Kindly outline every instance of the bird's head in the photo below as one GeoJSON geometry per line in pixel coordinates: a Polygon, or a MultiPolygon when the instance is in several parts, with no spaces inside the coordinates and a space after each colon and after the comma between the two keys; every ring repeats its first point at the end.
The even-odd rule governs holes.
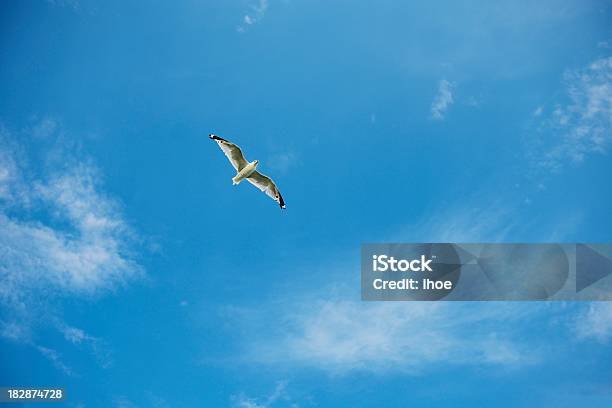
{"type": "Polygon", "coordinates": [[[258,160],[254,160],[253,162],[256,167],[259,163],[259,161],[258,160]]]}

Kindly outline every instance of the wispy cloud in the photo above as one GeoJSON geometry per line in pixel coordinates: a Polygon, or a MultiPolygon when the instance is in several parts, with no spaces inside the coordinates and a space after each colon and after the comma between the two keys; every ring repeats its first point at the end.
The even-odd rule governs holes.
{"type": "Polygon", "coordinates": [[[121,283],[138,272],[139,266],[129,258],[124,242],[129,230],[117,211],[115,203],[96,190],[96,170],[81,164],[76,167],[51,175],[47,180],[32,180],[26,185],[17,186],[13,189],[25,195],[17,196],[6,204],[7,211],[0,212],[0,241],[5,251],[0,260],[0,268],[7,278],[0,286],[0,296],[5,299],[22,295],[26,290],[35,289],[43,285],[50,285],[57,289],[75,292],[94,292],[100,289],[107,289],[121,283]],[[35,206],[37,210],[49,212],[49,219],[39,218],[34,215],[16,215],[30,213],[28,205],[35,206]],[[57,226],[63,223],[67,228],[57,226]]]}
{"type": "Polygon", "coordinates": [[[36,346],[36,349],[44,356],[58,369],[68,375],[72,376],[74,373],[72,369],[63,362],[59,354],[56,350],[41,346],[36,346]]]}
{"type": "Polygon", "coordinates": [[[33,340],[32,329],[29,322],[17,321],[2,321],[0,318],[0,336],[7,340],[23,344],[30,346],[48,360],[49,360],[54,367],[69,376],[75,375],[73,369],[64,363],[59,352],[55,350],[38,344],[33,340]]]}
{"type": "Polygon", "coordinates": [[[290,399],[286,391],[287,382],[282,381],[277,383],[275,388],[271,394],[264,398],[254,398],[248,397],[243,394],[238,395],[231,398],[234,408],[268,408],[279,405],[277,403],[283,402],[283,406],[297,407],[298,405],[290,402],[290,399]]]}
{"type": "Polygon", "coordinates": [[[38,138],[46,138],[52,136],[56,129],[57,129],[58,125],[57,121],[50,117],[46,117],[36,123],[32,127],[32,133],[33,137],[38,138]]]}
{"type": "Polygon", "coordinates": [[[293,167],[300,164],[298,158],[294,152],[288,151],[287,152],[283,152],[272,155],[268,161],[270,168],[280,173],[284,174],[293,167]]]}
{"type": "Polygon", "coordinates": [[[136,408],[137,406],[130,400],[127,397],[123,396],[118,396],[120,397],[116,397],[113,401],[113,406],[116,408],[136,408]]]}
{"type": "Polygon", "coordinates": [[[580,163],[589,155],[597,153],[606,153],[612,140],[611,124],[612,120],[612,57],[597,59],[586,67],[579,69],[566,71],[564,79],[566,98],[566,103],[556,103],[550,115],[541,115],[543,122],[539,125],[543,131],[541,137],[537,141],[536,151],[533,155],[533,160],[538,166],[551,170],[559,170],[565,163],[580,163]]]}
{"type": "MultiPolygon", "coordinates": [[[[252,362],[280,366],[316,368],[336,375],[352,371],[401,371],[415,374],[442,365],[478,365],[519,366],[537,362],[539,356],[535,344],[526,344],[515,337],[510,325],[499,326],[499,321],[517,321],[527,315],[527,309],[516,306],[498,305],[494,308],[475,307],[460,304],[398,303],[368,303],[338,299],[318,300],[313,299],[309,302],[284,304],[286,312],[280,320],[284,323],[269,331],[269,336],[250,337],[244,356],[252,362]]],[[[249,313],[251,324],[258,318],[249,313]]],[[[529,313],[533,314],[535,308],[530,308],[529,313]]],[[[268,316],[262,317],[261,325],[268,316]]]]}
{"type": "Polygon", "coordinates": [[[258,2],[250,6],[251,11],[243,16],[241,24],[237,26],[237,31],[242,33],[246,31],[248,27],[256,24],[260,22],[264,17],[269,6],[268,0],[258,0],[258,2]]]}
{"type": "Polygon", "coordinates": [[[454,102],[453,96],[453,92],[454,84],[445,79],[441,79],[438,84],[438,92],[433,101],[431,105],[431,111],[430,109],[431,117],[435,120],[443,120],[445,116],[447,110],[454,102]]]}
{"type": "Polygon", "coordinates": [[[55,6],[72,8],[74,10],[78,10],[80,7],[80,1],[78,0],[47,0],[47,2],[55,6]]]}
{"type": "Polygon", "coordinates": [[[94,355],[101,367],[106,368],[110,367],[113,363],[111,351],[103,339],[90,335],[81,329],[64,325],[59,328],[67,341],[78,347],[85,347],[94,355]]]}
{"type": "Polygon", "coordinates": [[[580,315],[576,321],[576,335],[581,339],[586,339],[595,340],[601,343],[607,343],[612,337],[612,303],[606,302],[597,302],[591,304],[589,308],[584,313],[580,315]]]}
{"type": "Polygon", "coordinates": [[[489,200],[478,200],[479,194],[471,198],[465,197],[470,204],[464,206],[458,205],[451,208],[438,208],[432,212],[431,216],[425,218],[416,226],[411,226],[408,231],[399,231],[398,240],[406,239],[408,234],[413,241],[436,242],[502,242],[507,239],[509,235],[516,233],[520,224],[513,216],[516,212],[516,207],[514,203],[489,200]]]}
{"type": "MultiPolygon", "coordinates": [[[[305,267],[311,277],[321,276],[318,272],[323,271],[322,280],[309,287],[293,290],[290,297],[281,295],[254,307],[229,307],[223,316],[241,335],[239,355],[246,362],[284,369],[316,369],[334,375],[356,372],[384,373],[397,372],[415,375],[426,374],[444,367],[488,367],[517,369],[539,363],[551,357],[546,351],[551,347],[547,337],[526,329],[534,325],[544,330],[560,318],[568,318],[561,305],[507,303],[411,302],[364,302],[354,299],[358,294],[358,260],[348,264],[334,266],[317,264],[305,267]]],[[[401,229],[382,241],[467,242],[485,242],[547,239],[550,231],[527,231],[520,226],[520,209],[497,196],[498,201],[483,198],[483,192],[478,192],[451,208],[434,209],[432,216],[406,230],[401,229]],[[489,206],[482,208],[474,204],[489,201],[489,206]]],[[[359,259],[355,254],[336,254],[332,259],[359,259]]]]}
{"type": "Polygon", "coordinates": [[[483,102],[482,98],[480,97],[470,96],[465,100],[464,104],[473,108],[477,108],[481,106],[483,102]]]}
{"type": "Polygon", "coordinates": [[[534,110],[533,115],[534,117],[538,117],[542,115],[543,111],[543,107],[541,105],[534,110]]]}
{"type": "MultiPolygon", "coordinates": [[[[63,296],[89,296],[113,289],[142,274],[142,269],[134,259],[131,249],[134,234],[123,217],[118,202],[102,191],[99,172],[90,162],[56,150],[53,154],[58,165],[43,165],[39,172],[28,164],[34,160],[11,132],[2,127],[0,138],[0,333],[6,338],[31,344],[58,366],[59,356],[43,346],[35,344],[30,327],[42,317],[65,335],[66,340],[74,344],[87,344],[103,365],[109,363],[101,341],[79,329],[68,327],[48,307],[63,296]]],[[[52,138],[58,124],[50,119],[45,119],[28,130],[33,138],[52,138]]]]}
{"type": "MultiPolygon", "coordinates": [[[[338,265],[335,272],[330,272],[329,266],[308,268],[310,275],[321,269],[325,271],[325,284],[319,284],[317,288],[305,288],[299,293],[293,292],[291,298],[280,297],[265,304],[258,304],[257,309],[245,308],[227,308],[224,317],[240,326],[241,333],[248,339],[239,354],[248,362],[278,367],[313,368],[332,374],[342,374],[355,371],[420,373],[435,370],[440,366],[490,366],[516,368],[538,363],[545,355],[538,339],[528,339],[522,329],[524,322],[539,319],[546,325],[545,307],[541,305],[509,303],[488,304],[399,302],[360,302],[348,297],[339,297],[338,293],[358,293],[359,288],[342,286],[341,282],[356,282],[348,271],[358,270],[358,265],[338,265]],[[500,326],[498,322],[504,320],[507,324],[500,326]]],[[[516,209],[492,203],[489,208],[480,208],[469,204],[435,212],[436,217],[424,219],[422,224],[412,225],[409,231],[400,230],[388,240],[394,241],[467,242],[500,241],[517,235],[516,209]]],[[[477,193],[474,201],[481,197],[477,193]]]]}

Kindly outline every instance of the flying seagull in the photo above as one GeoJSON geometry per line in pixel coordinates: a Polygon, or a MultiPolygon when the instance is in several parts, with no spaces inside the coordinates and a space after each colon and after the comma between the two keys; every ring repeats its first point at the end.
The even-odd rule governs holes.
{"type": "Polygon", "coordinates": [[[236,176],[232,178],[233,185],[238,185],[244,178],[248,181],[277,202],[283,210],[286,208],[283,198],[274,182],[268,177],[255,170],[260,161],[256,160],[250,163],[246,160],[242,152],[238,146],[224,139],[213,134],[209,134],[210,139],[216,141],[219,146],[237,172],[236,176]]]}

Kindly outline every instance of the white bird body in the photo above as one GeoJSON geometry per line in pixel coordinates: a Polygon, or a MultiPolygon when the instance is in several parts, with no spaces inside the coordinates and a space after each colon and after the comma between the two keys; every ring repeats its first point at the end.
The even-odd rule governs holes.
{"type": "Polygon", "coordinates": [[[241,170],[237,172],[236,176],[232,178],[233,185],[238,185],[243,179],[247,178],[253,174],[256,170],[257,164],[258,166],[258,161],[256,160],[248,164],[241,170]]]}
{"type": "Polygon", "coordinates": [[[267,195],[276,201],[282,209],[286,208],[284,200],[279,191],[275,183],[268,177],[256,170],[259,161],[255,160],[249,163],[245,158],[238,146],[224,139],[213,134],[208,136],[217,143],[230,162],[237,172],[236,176],[232,178],[233,184],[236,185],[245,179],[267,195]]]}

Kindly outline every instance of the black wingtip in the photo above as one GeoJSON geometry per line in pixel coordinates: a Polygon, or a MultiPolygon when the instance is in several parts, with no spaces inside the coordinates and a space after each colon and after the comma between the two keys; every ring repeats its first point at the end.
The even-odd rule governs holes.
{"type": "Polygon", "coordinates": [[[281,194],[279,192],[279,204],[281,209],[286,209],[286,206],[283,198],[281,194]]]}
{"type": "Polygon", "coordinates": [[[209,138],[213,140],[226,141],[226,140],[213,134],[209,134],[209,138]]]}

